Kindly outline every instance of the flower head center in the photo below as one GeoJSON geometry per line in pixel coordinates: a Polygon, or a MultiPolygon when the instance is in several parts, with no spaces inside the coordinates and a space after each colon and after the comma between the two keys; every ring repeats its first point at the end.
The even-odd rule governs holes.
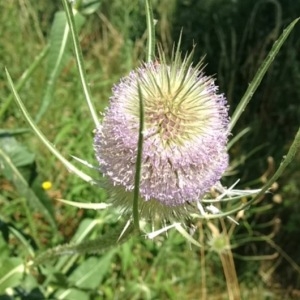
{"type": "Polygon", "coordinates": [[[158,96],[154,102],[152,98],[152,104],[147,107],[148,108],[145,112],[145,123],[147,127],[156,127],[155,133],[158,134],[163,142],[168,144],[174,140],[181,132],[183,127],[182,124],[182,119],[180,116],[180,106],[173,101],[173,97],[170,95],[165,95],[164,97],[158,96]]]}

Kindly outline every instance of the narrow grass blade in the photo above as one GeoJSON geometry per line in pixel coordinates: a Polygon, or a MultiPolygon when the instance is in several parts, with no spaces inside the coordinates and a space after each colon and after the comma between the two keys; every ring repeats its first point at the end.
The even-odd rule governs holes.
{"type": "Polygon", "coordinates": [[[265,74],[278,53],[283,44],[289,35],[300,18],[297,18],[284,30],[282,34],[279,38],[274,44],[271,50],[266,58],[258,70],[252,81],[241,100],[233,114],[229,126],[229,130],[232,131],[238,120],[245,109],[262,80],[265,74]]]}
{"type": "Polygon", "coordinates": [[[97,182],[92,178],[88,175],[78,169],[61,155],[59,151],[53,146],[41,131],[35,124],[27,110],[19,96],[15,88],[12,80],[6,68],[5,70],[9,85],[14,95],[15,99],[21,110],[26,120],[29,124],[35,133],[38,137],[49,150],[49,151],[57,157],[69,171],[75,174],[82,179],[87,182],[91,184],[97,184],[97,182]]]}
{"type": "MultiPolygon", "coordinates": [[[[66,0],[62,0],[66,14],[71,33],[71,37],[72,39],[76,62],[79,74],[80,80],[82,85],[84,96],[90,111],[91,115],[96,127],[99,127],[99,122],[98,117],[91,99],[90,94],[89,88],[87,82],[86,73],[85,71],[83,57],[78,38],[77,30],[76,29],[74,17],[72,9],[69,3],[70,2],[66,0]]],[[[76,10],[75,13],[79,13],[76,10]]]]}
{"type": "MultiPolygon", "coordinates": [[[[35,119],[37,124],[41,119],[47,110],[49,106],[53,100],[53,95],[55,87],[58,77],[66,64],[68,60],[71,56],[70,39],[70,32],[65,13],[64,11],[59,11],[55,13],[54,20],[52,24],[51,32],[50,37],[50,46],[48,58],[48,62],[47,75],[48,73],[47,83],[44,90],[44,94],[42,100],[41,106],[39,110],[35,119]]],[[[77,14],[75,20],[77,28],[81,28],[85,20],[85,18],[79,14],[77,14]]]]}
{"type": "Polygon", "coordinates": [[[251,131],[252,130],[248,127],[242,130],[229,141],[227,145],[227,151],[230,150],[233,145],[237,142],[245,135],[251,131]]]}
{"type": "MultiPolygon", "coordinates": [[[[46,56],[49,50],[49,45],[47,45],[42,51],[34,60],[32,64],[30,66],[21,76],[16,85],[16,89],[18,92],[22,88],[33,73],[43,60],[46,56]]],[[[8,108],[10,104],[13,99],[13,95],[10,95],[4,102],[0,107],[0,120],[8,108]]]]}
{"type": "Polygon", "coordinates": [[[25,237],[23,232],[21,232],[16,228],[12,227],[14,226],[9,226],[9,230],[12,235],[21,243],[22,243],[24,249],[26,249],[29,255],[33,257],[34,255],[34,249],[32,245],[31,245],[29,240],[25,237]]]}

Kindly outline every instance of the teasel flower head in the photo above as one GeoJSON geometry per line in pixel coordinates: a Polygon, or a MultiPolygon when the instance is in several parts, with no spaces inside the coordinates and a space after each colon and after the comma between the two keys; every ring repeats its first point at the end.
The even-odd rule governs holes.
{"type": "Polygon", "coordinates": [[[229,133],[228,128],[229,121],[227,101],[223,95],[219,94],[213,78],[204,75],[202,62],[194,66],[192,64],[192,54],[186,56],[182,60],[180,50],[173,51],[171,62],[167,63],[163,51],[159,50],[159,60],[144,64],[119,81],[114,87],[109,105],[104,114],[101,125],[95,130],[94,145],[96,157],[100,165],[100,171],[107,179],[108,184],[113,195],[113,200],[127,212],[132,208],[132,204],[138,144],[140,109],[140,89],[144,108],[144,121],[141,175],[139,194],[139,206],[141,217],[152,218],[158,215],[165,219],[185,217],[198,206],[194,205],[220,180],[228,165],[228,155],[226,151],[226,146],[229,133]]]}

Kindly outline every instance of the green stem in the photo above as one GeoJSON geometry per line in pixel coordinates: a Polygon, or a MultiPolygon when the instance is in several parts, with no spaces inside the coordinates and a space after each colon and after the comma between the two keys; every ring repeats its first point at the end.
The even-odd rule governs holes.
{"type": "Polygon", "coordinates": [[[87,82],[86,73],[85,71],[83,57],[78,38],[78,35],[75,24],[74,17],[71,6],[68,2],[67,0],[62,0],[64,7],[70,30],[73,43],[74,53],[75,51],[75,57],[78,70],[80,79],[82,86],[85,98],[86,101],[90,111],[92,117],[96,127],[98,127],[100,123],[99,122],[97,114],[91,99],[90,94],[89,88],[87,82]]]}
{"type": "Polygon", "coordinates": [[[138,141],[138,150],[136,160],[135,181],[134,191],[133,206],[133,221],[135,229],[135,230],[139,232],[139,212],[138,208],[139,200],[139,193],[140,179],[142,164],[143,139],[144,119],[144,111],[142,93],[141,89],[140,84],[138,84],[139,106],[139,112],[140,116],[138,141]]]}
{"type": "Polygon", "coordinates": [[[91,240],[86,240],[76,244],[66,244],[55,247],[44,252],[35,257],[32,262],[34,265],[38,265],[43,264],[47,261],[64,255],[79,255],[95,253],[102,253],[128,240],[131,236],[132,230],[133,232],[133,227],[131,226],[127,228],[125,233],[120,238],[120,232],[124,227],[124,223],[120,223],[117,227],[105,234],[95,239],[91,240]]]}
{"type": "Polygon", "coordinates": [[[155,56],[155,29],[153,16],[153,12],[151,0],[145,0],[146,22],[147,20],[147,62],[149,62],[153,60],[155,56]]]}

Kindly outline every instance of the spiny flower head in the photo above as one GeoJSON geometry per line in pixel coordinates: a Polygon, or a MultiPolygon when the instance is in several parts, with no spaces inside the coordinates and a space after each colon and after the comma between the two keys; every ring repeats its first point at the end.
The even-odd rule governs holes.
{"type": "Polygon", "coordinates": [[[100,165],[100,170],[108,179],[110,185],[114,186],[115,202],[128,210],[132,205],[132,193],[134,186],[139,127],[140,109],[139,87],[141,92],[144,109],[144,124],[142,161],[140,187],[140,210],[141,214],[148,217],[158,213],[164,217],[181,215],[190,212],[191,203],[197,201],[213,186],[219,181],[228,165],[228,155],[226,151],[229,118],[226,100],[223,95],[217,93],[218,89],[213,78],[204,75],[201,61],[197,66],[192,66],[191,62],[192,54],[181,60],[178,49],[168,64],[161,50],[158,62],[149,62],[136,69],[114,86],[109,106],[106,110],[101,126],[95,131],[94,146],[97,159],[100,165]]]}

